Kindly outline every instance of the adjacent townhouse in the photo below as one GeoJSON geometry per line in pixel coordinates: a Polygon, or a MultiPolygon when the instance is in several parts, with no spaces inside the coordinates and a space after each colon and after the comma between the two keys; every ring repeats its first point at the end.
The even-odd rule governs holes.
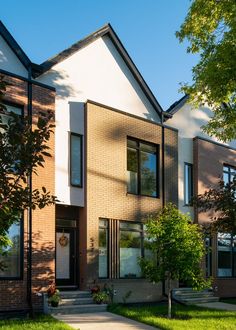
{"type": "MultiPolygon", "coordinates": [[[[204,134],[201,127],[207,124],[212,115],[211,109],[205,107],[194,109],[188,102],[188,96],[185,96],[176,102],[166,111],[173,116],[166,122],[171,126],[179,129],[178,142],[178,182],[179,191],[178,196],[178,206],[181,211],[185,213],[189,212],[194,222],[203,225],[209,223],[213,214],[212,212],[200,213],[191,203],[192,196],[202,194],[211,188],[216,187],[220,179],[227,183],[232,180],[236,175],[236,141],[234,140],[227,144],[219,141],[215,138],[204,134]]],[[[206,240],[207,250],[205,265],[205,272],[207,276],[212,276],[214,280],[213,287],[217,296],[224,297],[236,297],[236,237],[228,233],[219,233],[215,236],[206,240]]]]}
{"type": "MultiPolygon", "coordinates": [[[[0,73],[13,82],[6,95],[6,105],[9,100],[15,108],[21,107],[26,111],[32,108],[32,115],[36,114],[38,109],[55,109],[55,132],[50,141],[52,157],[38,176],[33,178],[33,184],[38,187],[44,184],[60,200],[55,206],[46,208],[40,211],[33,211],[32,219],[26,214],[21,222],[20,246],[17,258],[19,266],[19,271],[8,268],[7,273],[0,272],[0,310],[27,310],[31,297],[35,309],[42,309],[42,298],[40,292],[45,291],[53,279],[60,289],[86,290],[97,284],[113,285],[116,292],[115,301],[120,301],[130,291],[130,301],[151,301],[160,299],[163,293],[161,284],[154,285],[143,279],[136,259],[148,253],[144,248],[144,219],[148,214],[156,211],[168,202],[178,203],[178,130],[165,124],[163,119],[170,116],[162,109],[111,26],[107,25],[40,65],[31,62],[3,24],[0,23],[0,73]],[[29,254],[29,223],[32,220],[32,248],[29,254]]],[[[12,235],[16,233],[16,229],[11,229],[12,235]]]]}

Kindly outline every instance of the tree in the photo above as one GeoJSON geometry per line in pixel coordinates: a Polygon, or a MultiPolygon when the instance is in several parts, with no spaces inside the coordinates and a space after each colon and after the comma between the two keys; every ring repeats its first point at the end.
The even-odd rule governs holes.
{"type": "Polygon", "coordinates": [[[143,273],[146,278],[155,283],[166,280],[167,281],[168,301],[168,318],[171,318],[171,296],[172,280],[181,280],[188,281],[195,288],[199,289],[208,286],[209,282],[204,279],[200,264],[205,253],[203,238],[203,235],[198,225],[192,224],[189,216],[181,213],[176,207],[171,204],[168,204],[155,215],[149,218],[146,225],[146,231],[148,243],[148,249],[152,251],[157,256],[157,260],[148,258],[149,259],[141,258],[140,261],[140,265],[143,273]]]}
{"type": "Polygon", "coordinates": [[[219,232],[236,233],[236,176],[232,182],[225,184],[222,180],[218,183],[217,187],[209,190],[200,195],[197,196],[194,200],[195,205],[198,207],[200,212],[205,212],[209,210],[213,210],[214,214],[211,219],[210,227],[208,230],[212,232],[219,232]]]}
{"type": "Polygon", "coordinates": [[[236,139],[236,18],[236,0],[193,0],[184,22],[176,33],[177,37],[181,43],[186,39],[189,43],[187,53],[200,53],[200,58],[199,63],[192,68],[193,84],[183,86],[182,90],[190,95],[190,102],[192,102],[197,106],[204,104],[208,104],[212,109],[214,115],[204,129],[207,134],[217,136],[220,140],[224,141],[236,139]]]}
{"type": "MultiPolygon", "coordinates": [[[[19,221],[24,211],[29,208],[43,208],[47,205],[53,204],[56,200],[55,196],[50,194],[44,186],[40,191],[38,188],[31,190],[28,184],[28,178],[32,173],[37,175],[37,169],[39,166],[44,167],[45,157],[51,157],[49,151],[48,142],[54,126],[52,122],[52,112],[42,113],[36,118],[34,124],[36,128],[32,131],[31,118],[25,116],[24,118],[13,113],[9,113],[3,103],[3,99],[8,85],[4,80],[3,75],[0,78],[0,255],[7,254],[7,247],[12,244],[8,237],[8,232],[11,225],[19,221]]],[[[3,261],[0,261],[0,270],[4,267],[3,261]]]]}

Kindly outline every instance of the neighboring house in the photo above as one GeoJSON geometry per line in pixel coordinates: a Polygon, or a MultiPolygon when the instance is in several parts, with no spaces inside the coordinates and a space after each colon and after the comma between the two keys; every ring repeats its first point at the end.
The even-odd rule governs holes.
{"type": "MultiPolygon", "coordinates": [[[[196,222],[203,225],[211,220],[212,213],[198,213],[191,204],[191,199],[193,195],[201,194],[217,185],[220,179],[223,179],[226,183],[232,180],[236,173],[236,140],[232,141],[228,144],[222,143],[216,139],[203,133],[201,127],[207,123],[212,115],[211,109],[205,107],[194,109],[187,103],[188,97],[186,95],[167,110],[173,117],[167,121],[168,125],[178,129],[179,133],[178,137],[179,171],[178,169],[179,185],[179,209],[185,213],[189,212],[192,218],[196,222]]],[[[214,237],[206,242],[211,248],[206,257],[206,275],[214,277],[214,287],[217,295],[221,296],[236,297],[236,247],[235,249],[236,238],[229,233],[219,233],[218,238],[214,237]]]]}
{"type": "MultiPolygon", "coordinates": [[[[31,83],[33,90],[33,112],[42,105],[44,110],[54,107],[54,92],[55,90],[55,150],[53,145],[54,137],[52,137],[52,152],[55,157],[47,161],[44,172],[40,171],[38,179],[34,178],[36,186],[44,185],[59,198],[59,202],[55,206],[34,212],[33,218],[32,283],[33,301],[35,308],[42,309],[42,298],[36,294],[46,289],[51,280],[55,280],[58,287],[85,290],[96,284],[112,284],[117,293],[115,300],[120,301],[131,290],[130,301],[152,301],[162,298],[162,284],[154,285],[141,278],[141,273],[136,259],[145,254],[144,245],[144,219],[147,214],[156,211],[169,201],[178,204],[178,134],[177,130],[163,124],[163,118],[168,116],[163,111],[110,25],[106,26],[47,61],[40,65],[32,64],[28,58],[4,26],[0,23],[0,72],[15,82],[6,97],[11,98],[15,105],[21,104],[27,107],[29,101],[27,92],[31,83]],[[19,87],[19,82],[26,86],[23,92],[19,87]]],[[[25,255],[18,259],[22,269],[20,276],[0,277],[0,289],[8,299],[0,301],[0,309],[27,309],[27,226],[28,220],[25,214],[24,225],[24,235],[20,237],[21,245],[25,247],[25,255]]]]}

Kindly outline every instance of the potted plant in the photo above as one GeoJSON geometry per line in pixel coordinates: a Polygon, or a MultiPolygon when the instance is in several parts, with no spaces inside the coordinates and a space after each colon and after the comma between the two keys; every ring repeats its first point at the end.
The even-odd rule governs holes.
{"type": "Polygon", "coordinates": [[[48,301],[51,305],[53,307],[58,307],[60,300],[61,299],[60,296],[59,290],[56,290],[54,294],[50,297],[49,297],[48,301]]]}
{"type": "Polygon", "coordinates": [[[60,297],[60,293],[58,289],[56,289],[56,286],[54,282],[52,282],[47,291],[48,299],[48,303],[53,307],[57,307],[59,303],[61,298],[60,297]]]}
{"type": "Polygon", "coordinates": [[[95,293],[92,295],[94,302],[98,304],[107,303],[109,302],[109,295],[105,292],[104,291],[100,291],[100,292],[95,293]]]}

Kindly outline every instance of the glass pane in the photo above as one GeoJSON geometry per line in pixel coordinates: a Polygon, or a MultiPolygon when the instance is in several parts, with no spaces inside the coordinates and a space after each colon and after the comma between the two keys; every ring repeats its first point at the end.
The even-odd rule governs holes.
{"type": "Polygon", "coordinates": [[[223,173],[223,178],[224,184],[228,184],[229,182],[229,174],[227,173],[223,173]]]}
{"type": "Polygon", "coordinates": [[[9,105],[5,105],[7,109],[8,112],[12,112],[18,115],[22,115],[22,109],[14,106],[9,105]]]}
{"type": "Polygon", "coordinates": [[[99,277],[102,278],[107,278],[108,276],[108,230],[106,229],[101,229],[100,227],[99,232],[99,277]]]}
{"type": "Polygon", "coordinates": [[[141,275],[141,270],[138,264],[138,257],[141,257],[141,234],[137,232],[120,231],[120,277],[125,278],[133,278],[140,277],[141,275]]]}
{"type": "Polygon", "coordinates": [[[143,152],[144,151],[151,153],[156,153],[156,146],[151,145],[147,144],[140,143],[140,148],[143,152]]]}
{"type": "Polygon", "coordinates": [[[130,148],[128,148],[127,151],[127,191],[130,193],[138,194],[138,151],[134,149],[130,148]]]}
{"type": "Polygon", "coordinates": [[[59,279],[69,279],[70,277],[70,233],[65,233],[57,232],[56,235],[56,278],[59,279]],[[64,243],[62,242],[66,242],[66,244],[64,243]]]}
{"type": "Polygon", "coordinates": [[[106,219],[99,219],[99,227],[108,227],[108,220],[106,219]]]}
{"type": "Polygon", "coordinates": [[[193,196],[192,186],[193,184],[192,179],[193,181],[192,174],[192,165],[190,164],[185,164],[184,171],[184,192],[185,204],[187,205],[191,204],[191,200],[193,196]]]}
{"type": "Polygon", "coordinates": [[[0,256],[0,260],[3,261],[5,268],[4,270],[0,270],[0,277],[19,277],[20,275],[20,271],[21,257],[20,253],[21,235],[21,227],[20,223],[16,223],[11,226],[9,230],[9,235],[8,235],[12,242],[12,246],[10,246],[6,249],[7,255],[5,256],[0,256]]]}
{"type": "Polygon", "coordinates": [[[60,227],[71,227],[75,228],[76,226],[76,220],[60,219],[56,219],[56,225],[60,227]]]}
{"type": "Polygon", "coordinates": [[[135,148],[139,147],[138,146],[138,145],[137,141],[129,139],[128,138],[127,143],[128,147],[135,148]]]}
{"type": "Polygon", "coordinates": [[[156,197],[157,195],[157,183],[156,172],[157,166],[156,155],[141,151],[141,194],[156,197]]]}
{"type": "Polygon", "coordinates": [[[218,251],[218,276],[223,277],[227,277],[232,276],[232,271],[231,256],[231,252],[229,251],[218,251]]]}
{"type": "Polygon", "coordinates": [[[123,230],[136,230],[141,231],[142,229],[142,224],[134,223],[127,222],[123,221],[121,221],[120,224],[120,228],[123,230]]]}
{"type": "Polygon", "coordinates": [[[78,136],[71,134],[71,184],[79,186],[81,186],[82,182],[81,181],[81,175],[82,177],[81,168],[82,153],[81,146],[81,136],[78,136]]]}

